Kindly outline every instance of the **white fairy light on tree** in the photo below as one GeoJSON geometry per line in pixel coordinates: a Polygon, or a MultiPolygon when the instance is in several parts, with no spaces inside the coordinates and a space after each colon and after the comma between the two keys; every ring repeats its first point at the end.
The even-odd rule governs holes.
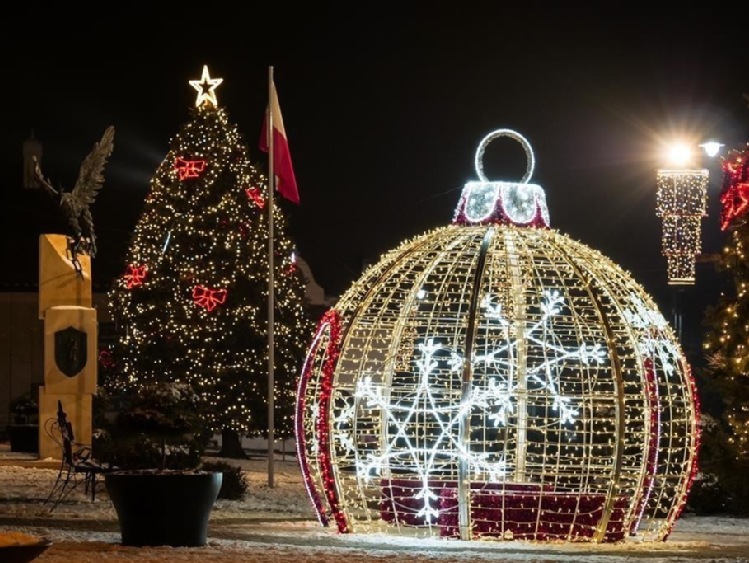
{"type": "Polygon", "coordinates": [[[663,541],[682,510],[696,466],[698,403],[690,371],[673,332],[649,295],[622,269],[600,253],[550,228],[543,189],[529,182],[535,164],[529,142],[515,131],[500,129],[483,138],[475,157],[478,180],[466,183],[452,223],[402,243],[369,268],[322,319],[304,365],[297,398],[297,447],[307,489],[322,525],[335,524],[340,532],[378,532],[463,539],[512,539],[613,542],[630,535],[663,541]],[[503,136],[518,140],[527,154],[528,168],[521,182],[491,182],[483,175],[482,158],[489,141],[503,136]]]}

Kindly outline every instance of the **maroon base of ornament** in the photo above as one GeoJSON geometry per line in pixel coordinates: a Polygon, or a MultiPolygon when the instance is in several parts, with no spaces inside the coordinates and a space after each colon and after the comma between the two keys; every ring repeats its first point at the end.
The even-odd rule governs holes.
{"type": "MultiPolygon", "coordinates": [[[[554,491],[551,486],[526,484],[471,483],[471,512],[472,534],[474,538],[490,537],[520,540],[549,541],[591,540],[603,515],[607,499],[606,493],[586,494],[554,491]]],[[[418,526],[429,525],[424,516],[418,514],[423,507],[423,499],[414,498],[422,486],[422,481],[399,479],[395,480],[383,480],[383,499],[380,506],[383,520],[403,525],[418,526]]],[[[429,481],[429,487],[438,498],[433,504],[438,510],[438,516],[431,524],[439,529],[440,536],[460,538],[459,509],[457,485],[455,481],[429,481]]],[[[619,496],[615,500],[603,540],[607,542],[621,541],[625,538],[624,517],[628,504],[627,497],[619,496]]]]}

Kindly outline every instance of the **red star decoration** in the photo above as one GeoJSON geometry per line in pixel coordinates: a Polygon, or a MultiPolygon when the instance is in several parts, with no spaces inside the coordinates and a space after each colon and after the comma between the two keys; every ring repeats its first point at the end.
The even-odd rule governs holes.
{"type": "Polygon", "coordinates": [[[721,195],[720,200],[722,205],[721,220],[721,230],[725,230],[730,226],[732,222],[740,218],[744,215],[749,208],[749,183],[738,183],[731,186],[721,195]]]}
{"type": "Polygon", "coordinates": [[[749,147],[743,151],[735,153],[732,158],[726,159],[723,164],[723,190],[720,196],[722,206],[720,220],[721,231],[729,228],[733,222],[743,217],[749,209],[749,147]]]}

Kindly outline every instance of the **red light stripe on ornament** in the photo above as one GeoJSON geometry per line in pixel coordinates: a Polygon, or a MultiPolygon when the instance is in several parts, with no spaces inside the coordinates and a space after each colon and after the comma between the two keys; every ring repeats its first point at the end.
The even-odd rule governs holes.
{"type": "MultiPolygon", "coordinates": [[[[307,445],[304,421],[304,416],[307,406],[307,391],[312,375],[312,363],[318,351],[320,344],[326,332],[330,332],[331,325],[327,317],[329,313],[325,313],[316,330],[312,345],[307,353],[297,390],[297,400],[295,414],[295,422],[297,457],[302,473],[306,490],[316,512],[319,522],[324,526],[328,526],[329,521],[319,493],[313,479],[307,452],[307,445]]],[[[332,342],[328,333],[328,349],[332,342]]],[[[315,427],[318,421],[315,420],[315,427]]]]}
{"type": "Polygon", "coordinates": [[[328,422],[332,403],[333,377],[338,362],[340,351],[340,315],[332,308],[321,318],[321,323],[329,323],[330,337],[326,352],[326,357],[322,367],[322,376],[320,385],[319,408],[315,425],[319,446],[319,462],[321,469],[323,485],[330,509],[336,521],[339,532],[346,533],[350,531],[344,514],[340,507],[335,481],[332,458],[332,446],[330,438],[330,428],[328,422]]]}
{"type": "Polygon", "coordinates": [[[665,541],[670,534],[674,524],[679,518],[687,502],[688,496],[699,468],[698,459],[698,455],[701,444],[701,431],[700,427],[701,415],[701,408],[697,390],[696,383],[693,377],[690,364],[686,368],[687,379],[693,399],[695,414],[694,421],[695,425],[694,429],[695,441],[694,450],[692,454],[692,459],[691,468],[680,503],[676,511],[675,517],[671,519],[671,523],[663,539],[665,541]]]}

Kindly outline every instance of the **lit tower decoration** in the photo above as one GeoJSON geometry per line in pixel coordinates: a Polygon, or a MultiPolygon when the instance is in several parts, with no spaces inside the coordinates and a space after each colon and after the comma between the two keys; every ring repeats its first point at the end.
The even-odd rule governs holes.
{"type": "Polygon", "coordinates": [[[401,534],[462,539],[510,539],[612,542],[634,535],[651,540],[665,540],[683,508],[696,466],[699,406],[689,367],[672,330],[649,295],[625,271],[598,252],[550,228],[543,189],[529,182],[535,162],[528,140],[512,130],[499,129],[482,140],[475,156],[479,180],[466,183],[452,223],[404,242],[372,265],[322,318],[307,355],[299,384],[296,413],[298,456],[310,498],[322,525],[335,525],[340,532],[401,534]],[[528,168],[521,182],[488,181],[483,172],[483,155],[488,142],[503,135],[519,141],[527,154],[528,168]]]}
{"type": "MultiPolygon", "coordinates": [[[[667,258],[667,272],[669,285],[693,285],[695,281],[695,269],[696,257],[701,253],[701,227],[702,219],[706,214],[707,192],[709,174],[707,169],[699,169],[680,167],[657,170],[656,215],[662,218],[663,227],[662,246],[662,254],[667,258]]],[[[688,158],[690,151],[681,146],[673,148],[677,153],[670,156],[681,159],[688,158]]],[[[680,160],[684,165],[688,160],[680,160]]]]}

